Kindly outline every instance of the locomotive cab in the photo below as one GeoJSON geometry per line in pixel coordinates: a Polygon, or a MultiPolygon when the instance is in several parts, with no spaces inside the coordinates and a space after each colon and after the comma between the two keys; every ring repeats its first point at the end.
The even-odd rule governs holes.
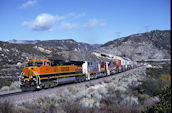
{"type": "Polygon", "coordinates": [[[37,59],[32,59],[32,60],[27,62],[26,66],[23,68],[22,73],[19,78],[21,85],[20,84],[22,90],[24,90],[23,91],[27,89],[30,90],[30,88],[32,88],[31,90],[39,89],[40,83],[40,78],[39,76],[42,69],[45,69],[43,70],[48,71],[48,69],[51,65],[51,62],[49,60],[45,59],[35,60],[37,59]],[[24,89],[23,89],[22,88],[26,88],[24,89]]]}

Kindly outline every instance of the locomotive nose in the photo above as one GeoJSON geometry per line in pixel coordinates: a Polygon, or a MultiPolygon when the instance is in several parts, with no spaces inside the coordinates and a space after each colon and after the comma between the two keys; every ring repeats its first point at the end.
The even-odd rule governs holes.
{"type": "Polygon", "coordinates": [[[39,72],[39,68],[37,67],[29,67],[28,74],[29,75],[34,76],[36,72],[37,74],[39,72]]]}
{"type": "Polygon", "coordinates": [[[23,72],[25,76],[25,78],[30,78],[36,74],[34,73],[39,73],[39,68],[34,66],[30,66],[32,67],[27,67],[23,68],[23,72]]]}

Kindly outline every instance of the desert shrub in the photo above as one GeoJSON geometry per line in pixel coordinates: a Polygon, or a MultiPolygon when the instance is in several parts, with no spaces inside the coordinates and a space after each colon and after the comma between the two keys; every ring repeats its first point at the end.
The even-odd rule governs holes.
{"type": "Polygon", "coordinates": [[[163,74],[164,73],[162,69],[158,68],[159,69],[155,68],[147,68],[146,70],[146,74],[150,76],[152,78],[159,78],[161,74],[163,74]]]}
{"type": "Polygon", "coordinates": [[[155,96],[160,92],[161,88],[163,88],[165,84],[162,80],[149,79],[145,79],[147,80],[142,81],[142,84],[143,92],[151,96],[155,96]]]}
{"type": "MultiPolygon", "coordinates": [[[[40,98],[36,101],[31,103],[23,103],[22,105],[24,108],[22,111],[29,113],[57,113],[58,110],[57,107],[56,103],[57,105],[57,100],[55,98],[43,97],[45,98],[40,98]]],[[[18,110],[21,111],[21,109],[18,110]]]]}
{"type": "Polygon", "coordinates": [[[118,102],[122,101],[122,98],[120,99],[114,95],[115,96],[109,96],[102,98],[101,102],[100,100],[101,105],[99,109],[100,113],[139,113],[139,108],[138,110],[137,106],[133,105],[130,106],[130,105],[121,104],[118,102]],[[115,100],[119,99],[118,100],[118,101],[115,100]]]}
{"type": "Polygon", "coordinates": [[[64,105],[62,105],[63,110],[67,113],[93,113],[93,109],[88,107],[84,107],[77,102],[71,101],[66,102],[64,105]]]}
{"type": "Polygon", "coordinates": [[[5,80],[4,83],[5,86],[10,86],[12,82],[13,81],[5,80]]]}
{"type": "Polygon", "coordinates": [[[1,79],[0,82],[0,88],[2,88],[2,86],[10,86],[12,82],[11,80],[5,79],[1,79]]]}
{"type": "Polygon", "coordinates": [[[170,75],[171,73],[171,65],[169,64],[164,64],[163,63],[162,68],[147,68],[146,70],[146,74],[150,76],[152,79],[152,77],[155,78],[160,78],[162,74],[163,76],[163,74],[170,75]]]}
{"type": "Polygon", "coordinates": [[[108,106],[100,108],[99,110],[100,111],[95,113],[139,113],[139,110],[135,107],[129,107],[125,105],[111,105],[113,106],[108,106]]]}
{"type": "Polygon", "coordinates": [[[171,75],[167,74],[163,74],[159,77],[163,80],[164,80],[170,84],[171,82],[171,75]]]}
{"type": "Polygon", "coordinates": [[[116,93],[114,92],[116,91],[114,86],[110,85],[107,87],[108,94],[112,95],[112,94],[116,93]]]}
{"type": "Polygon", "coordinates": [[[66,103],[67,104],[63,105],[63,108],[66,113],[139,113],[139,110],[135,107],[129,107],[124,105],[110,104],[112,102],[109,102],[110,100],[109,99],[105,101],[107,102],[105,105],[106,106],[102,106],[99,108],[95,107],[89,108],[91,107],[84,107],[77,102],[72,101],[71,103],[71,101],[66,103]]]}
{"type": "Polygon", "coordinates": [[[171,111],[171,86],[167,86],[163,88],[158,95],[159,95],[160,99],[160,103],[159,101],[158,103],[151,106],[145,107],[142,111],[142,113],[171,113],[172,109],[171,111]]]}
{"type": "Polygon", "coordinates": [[[141,94],[137,96],[139,97],[138,98],[140,102],[142,102],[146,99],[150,97],[149,96],[145,94],[141,94]]]}
{"type": "Polygon", "coordinates": [[[9,101],[0,101],[0,113],[16,113],[16,111],[13,103],[9,101]]]}

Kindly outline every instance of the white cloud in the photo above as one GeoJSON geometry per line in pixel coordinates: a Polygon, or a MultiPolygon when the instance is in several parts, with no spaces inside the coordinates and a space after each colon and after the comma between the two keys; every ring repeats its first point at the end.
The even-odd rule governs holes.
{"type": "Polygon", "coordinates": [[[84,17],[86,14],[83,12],[79,14],[77,14],[73,12],[70,13],[63,17],[67,18],[71,17],[72,19],[72,17],[77,19],[78,18],[84,17]]]}
{"type": "MultiPolygon", "coordinates": [[[[27,27],[30,29],[34,30],[35,31],[46,31],[44,30],[53,31],[51,30],[53,25],[54,25],[56,21],[60,21],[68,18],[74,18],[84,16],[84,14],[79,14],[77,15],[73,13],[70,13],[64,16],[60,16],[58,15],[54,16],[50,14],[48,14],[44,13],[39,15],[32,21],[24,21],[22,24],[22,26],[27,27]]],[[[73,23],[61,22],[59,28],[64,30],[65,29],[70,29],[74,28],[78,26],[78,23],[73,23]]]]}
{"type": "Polygon", "coordinates": [[[27,21],[23,22],[22,26],[28,27],[29,28],[33,30],[40,31],[48,30],[51,29],[51,28],[56,21],[61,20],[64,18],[60,16],[55,16],[48,14],[44,13],[39,15],[38,15],[34,21],[30,21],[30,22],[27,21]]]}
{"type": "Polygon", "coordinates": [[[79,14],[71,13],[70,12],[70,16],[74,17],[75,18],[85,17],[83,16],[87,15],[83,12],[79,14]]]}
{"type": "Polygon", "coordinates": [[[87,15],[83,12],[84,13],[81,13],[77,15],[75,15],[75,18],[85,17],[83,16],[87,15]]]}
{"type": "Polygon", "coordinates": [[[84,25],[85,28],[98,27],[96,26],[101,27],[105,27],[106,25],[107,24],[96,19],[91,19],[85,24],[84,25]]]}
{"type": "Polygon", "coordinates": [[[34,6],[37,2],[37,0],[29,0],[27,1],[20,6],[20,8],[25,8],[34,6]]]}
{"type": "Polygon", "coordinates": [[[59,28],[65,30],[75,28],[80,24],[76,23],[73,23],[61,22],[59,28]]]}

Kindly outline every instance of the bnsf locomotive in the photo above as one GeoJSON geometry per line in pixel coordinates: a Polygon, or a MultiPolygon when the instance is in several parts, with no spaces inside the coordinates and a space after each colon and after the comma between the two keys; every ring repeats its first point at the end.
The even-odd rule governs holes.
{"type": "Polygon", "coordinates": [[[93,61],[67,61],[69,62],[59,60],[45,59],[35,60],[37,59],[33,59],[30,61],[28,61],[26,67],[24,67],[22,72],[19,78],[21,85],[20,84],[22,91],[24,91],[33,90],[45,88],[54,87],[58,85],[58,84],[62,84],[72,82],[81,82],[87,80],[94,79],[100,77],[109,75],[121,72],[137,67],[139,64],[136,62],[124,60],[115,59],[115,60],[111,62],[93,61]]]}

